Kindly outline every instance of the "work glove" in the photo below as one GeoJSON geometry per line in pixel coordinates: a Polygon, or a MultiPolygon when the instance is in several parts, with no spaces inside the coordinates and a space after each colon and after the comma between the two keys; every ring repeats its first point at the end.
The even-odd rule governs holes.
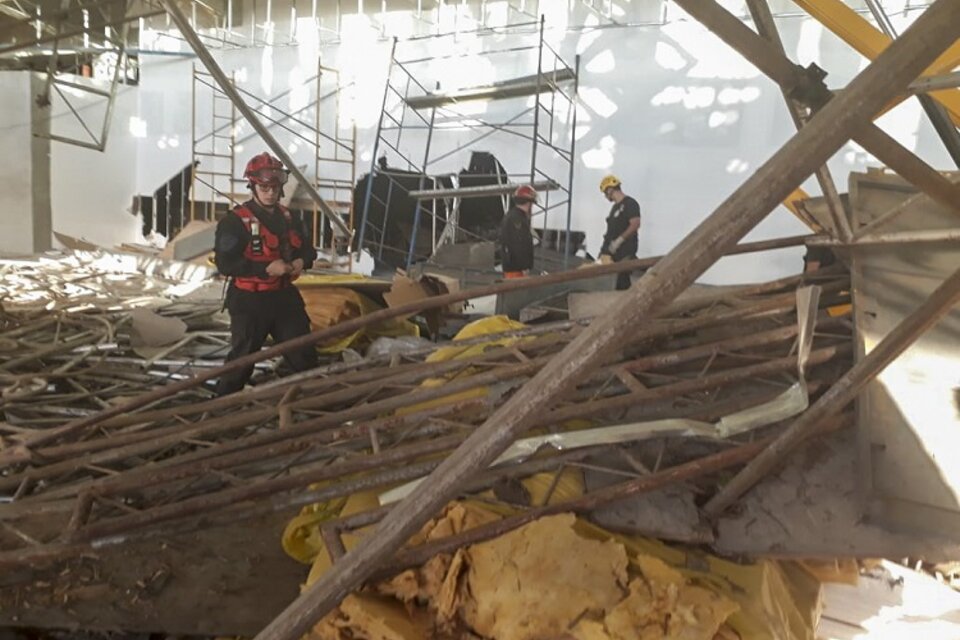
{"type": "Polygon", "coordinates": [[[616,253],[623,243],[624,241],[622,237],[618,237],[611,241],[609,245],[609,249],[612,253],[616,253]]]}

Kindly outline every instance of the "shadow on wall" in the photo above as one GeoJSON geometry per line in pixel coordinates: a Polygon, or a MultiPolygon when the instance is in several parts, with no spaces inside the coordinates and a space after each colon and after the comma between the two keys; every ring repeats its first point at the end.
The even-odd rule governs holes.
{"type": "Polygon", "coordinates": [[[134,197],[133,206],[133,214],[139,213],[142,223],[141,233],[144,237],[148,237],[154,232],[169,239],[174,237],[183,227],[190,216],[190,190],[193,179],[193,172],[198,162],[189,164],[162,185],[150,196],[139,195],[134,197]]]}
{"type": "MultiPolygon", "coordinates": [[[[956,433],[960,420],[957,385],[960,380],[960,313],[955,310],[930,329],[868,385],[859,402],[860,426],[869,436],[872,473],[869,482],[875,515],[888,524],[903,529],[921,529],[960,540],[960,521],[960,468],[955,461],[956,433]]],[[[909,288],[918,281],[884,277],[882,300],[872,300],[877,288],[864,292],[870,322],[862,330],[867,346],[875,344],[892,323],[909,315],[925,296],[924,290],[909,288]]],[[[921,272],[924,268],[935,269],[926,263],[928,257],[919,251],[915,256],[919,262],[907,268],[921,272]]]]}

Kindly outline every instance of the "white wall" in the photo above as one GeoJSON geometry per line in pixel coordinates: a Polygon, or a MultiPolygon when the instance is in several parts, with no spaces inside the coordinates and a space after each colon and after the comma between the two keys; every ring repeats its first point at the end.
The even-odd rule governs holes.
{"type": "MultiPolygon", "coordinates": [[[[628,193],[638,198],[645,213],[640,246],[641,255],[663,254],[717,206],[794,133],[778,88],[696,23],[680,19],[665,26],[550,31],[548,40],[569,60],[582,55],[573,216],[573,228],[587,230],[589,249],[598,250],[607,206],[596,187],[601,177],[610,171],[620,176],[628,193]]],[[[85,229],[91,240],[134,239],[135,228],[123,214],[133,193],[150,193],[190,161],[192,110],[191,59],[143,55],[141,85],[120,101],[107,154],[54,147],[54,211],[57,230],[85,229]],[[78,166],[94,168],[95,175],[115,175],[116,184],[98,185],[98,197],[77,203],[87,178],[70,171],[78,166]]],[[[303,80],[314,73],[317,55],[357,84],[348,94],[343,110],[359,124],[359,174],[369,171],[376,122],[379,116],[390,43],[366,26],[365,17],[346,17],[343,45],[320,46],[315,44],[216,51],[224,70],[237,72],[238,85],[263,97],[294,88],[277,106],[289,111],[311,99],[313,88],[303,80]]],[[[866,61],[815,22],[798,16],[778,20],[789,55],[803,65],[813,61],[829,71],[828,85],[840,88],[864,66],[866,61]]],[[[423,73],[424,83],[440,78],[445,89],[534,72],[533,59],[490,62],[487,58],[462,58],[455,62],[432,62],[423,73]]],[[[937,168],[950,168],[949,160],[915,100],[882,117],[879,124],[937,168]]],[[[765,279],[796,271],[801,250],[785,250],[774,254],[726,259],[708,273],[707,281],[765,279]]],[[[529,170],[529,144],[499,133],[473,148],[494,152],[511,173],[529,170]]],[[[441,51],[478,51],[515,45],[526,38],[474,37],[461,34],[452,46],[427,40],[407,48],[429,56],[441,51]]],[[[829,162],[841,191],[846,189],[846,175],[875,162],[854,144],[848,144],[829,162]]],[[[780,207],[749,236],[749,240],[804,233],[804,227],[780,207]]],[[[491,120],[518,112],[516,101],[463,106],[469,114],[491,120]]],[[[288,133],[273,130],[299,163],[310,163],[310,150],[288,133]]],[[[471,138],[471,132],[461,130],[434,137],[433,155],[471,138]]],[[[457,171],[469,161],[469,150],[432,168],[436,171],[457,171]]],[[[209,132],[209,107],[200,104],[196,114],[200,133],[209,132]]],[[[246,158],[266,148],[254,140],[243,146],[236,173],[246,158]]],[[[423,139],[405,138],[418,159],[423,155],[423,139]]],[[[819,188],[810,179],[804,186],[815,195],[819,188]]],[[[553,216],[550,226],[562,226],[561,216],[553,216]]],[[[403,164],[388,151],[391,166],[403,164]]],[[[245,123],[240,126],[241,137],[250,131],[245,123]]],[[[564,20],[554,13],[553,25],[564,20]]]]}
{"type": "MultiPolygon", "coordinates": [[[[129,134],[129,120],[138,110],[138,94],[133,87],[121,87],[118,93],[106,153],[60,142],[50,142],[50,192],[53,230],[107,246],[138,239],[139,219],[129,213],[136,178],[137,140],[129,134]]],[[[33,244],[31,165],[31,108],[33,97],[29,72],[0,72],[0,175],[4,176],[4,189],[0,190],[0,220],[4,229],[0,239],[0,251],[30,253],[33,244]]],[[[54,94],[53,104],[45,111],[50,119],[50,133],[88,140],[79,122],[59,96],[54,94]]],[[[105,101],[75,93],[71,96],[71,103],[91,129],[100,135],[105,101]]]]}
{"type": "Polygon", "coordinates": [[[19,255],[31,253],[33,232],[31,219],[32,211],[32,191],[30,149],[31,132],[29,91],[30,75],[23,72],[0,72],[0,152],[0,174],[3,178],[3,187],[0,191],[0,254],[19,255]]]}
{"type": "MultiPolygon", "coordinates": [[[[142,69],[140,84],[137,89],[139,103],[137,110],[128,116],[127,127],[130,136],[135,137],[136,143],[137,172],[135,184],[138,193],[149,195],[189,164],[191,160],[192,123],[191,110],[192,101],[191,86],[191,70],[195,60],[191,58],[147,55],[141,58],[142,69]]],[[[205,125],[200,134],[209,132],[210,123],[204,118],[205,125]]]]}
{"type": "MultiPolygon", "coordinates": [[[[135,87],[119,87],[105,153],[55,141],[51,148],[51,200],[54,230],[70,236],[82,238],[105,247],[112,247],[123,242],[132,242],[139,239],[140,220],[129,212],[136,182],[138,140],[129,134],[129,121],[138,111],[138,93],[135,87]]],[[[102,122],[96,106],[88,109],[94,112],[85,114],[90,120],[89,126],[99,135],[102,122]]],[[[55,112],[55,130],[59,120],[68,120],[73,117],[62,107],[55,112]]]]}

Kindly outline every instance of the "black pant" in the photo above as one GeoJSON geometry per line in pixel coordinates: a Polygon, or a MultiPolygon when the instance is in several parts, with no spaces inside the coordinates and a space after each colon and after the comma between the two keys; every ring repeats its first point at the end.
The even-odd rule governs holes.
{"type": "MultiPolygon", "coordinates": [[[[617,275],[616,286],[616,290],[626,290],[630,288],[632,284],[631,277],[632,272],[628,271],[626,272],[622,272],[617,275]]],[[[623,253],[622,248],[613,257],[614,262],[620,262],[626,260],[634,260],[637,258],[635,249],[629,253],[623,253]]]]}
{"type": "MultiPolygon", "coordinates": [[[[269,334],[275,343],[279,343],[310,333],[310,325],[302,297],[296,287],[290,286],[276,291],[256,292],[243,291],[231,286],[228,292],[226,305],[231,317],[231,350],[226,358],[227,362],[258,351],[262,348],[269,334]]],[[[253,373],[254,367],[250,366],[221,377],[217,384],[217,394],[222,396],[242,389],[253,373]]],[[[315,367],[317,363],[316,349],[312,345],[283,354],[287,364],[296,371],[304,371],[315,367]]]]}

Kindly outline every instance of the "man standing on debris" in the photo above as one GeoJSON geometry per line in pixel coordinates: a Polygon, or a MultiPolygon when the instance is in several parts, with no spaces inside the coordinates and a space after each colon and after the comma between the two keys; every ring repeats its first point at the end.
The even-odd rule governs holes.
{"type": "Polygon", "coordinates": [[[534,249],[531,222],[533,203],[537,201],[537,193],[531,186],[523,185],[515,190],[512,198],[513,204],[502,220],[499,239],[502,259],[502,269],[504,278],[509,279],[525,277],[533,266],[534,258],[534,249]]]}
{"type": "MultiPolygon", "coordinates": [[[[316,256],[315,248],[308,242],[303,223],[294,219],[286,208],[279,204],[288,175],[281,162],[265,152],[248,161],[244,174],[253,197],[225,216],[216,226],[215,261],[220,274],[231,277],[224,304],[231,316],[231,350],[226,358],[227,362],[260,350],[269,335],[278,343],[309,333],[310,325],[303,298],[292,282],[305,270],[311,267],[316,256]]],[[[217,395],[225,395],[242,389],[253,373],[253,366],[220,377],[217,386],[217,395]]],[[[296,372],[316,367],[316,351],[312,345],[285,354],[286,361],[296,372]]]]}
{"type": "MultiPolygon", "coordinates": [[[[615,175],[608,175],[601,180],[600,189],[608,201],[614,203],[606,220],[607,226],[600,252],[602,261],[605,255],[614,262],[636,259],[638,248],[638,232],[641,222],[641,214],[638,202],[633,198],[623,193],[621,181],[615,175]]],[[[625,290],[631,286],[630,272],[624,272],[617,275],[616,290],[625,290]]]]}

